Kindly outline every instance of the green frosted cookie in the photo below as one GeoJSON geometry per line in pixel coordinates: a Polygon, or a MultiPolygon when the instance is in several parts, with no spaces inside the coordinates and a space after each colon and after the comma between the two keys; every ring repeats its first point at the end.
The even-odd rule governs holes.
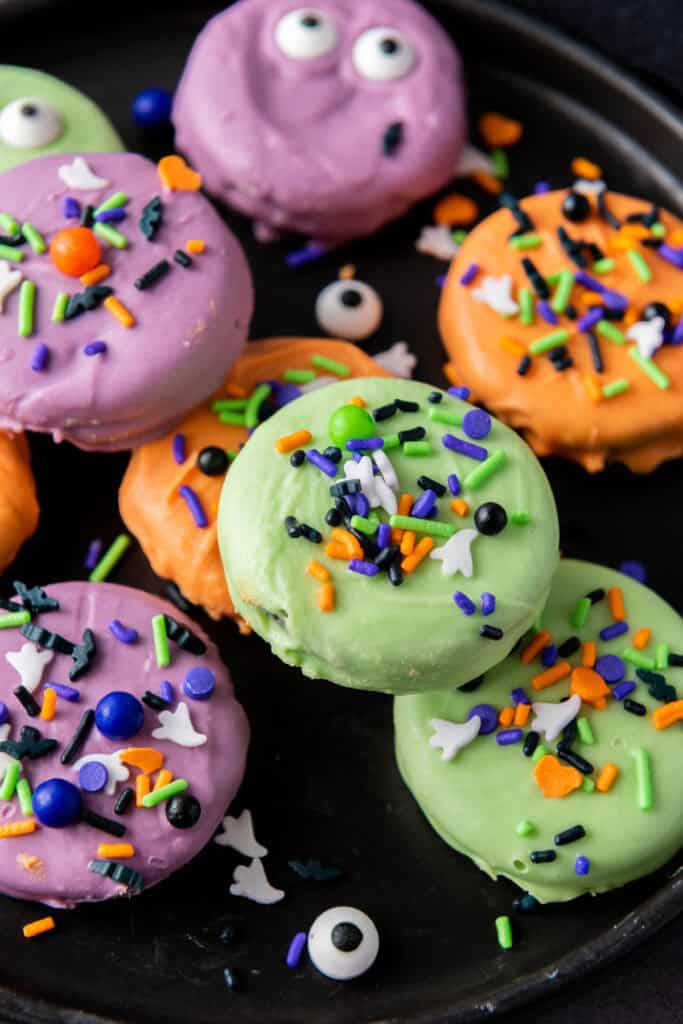
{"type": "Polygon", "coordinates": [[[236,609],[284,662],[300,667],[306,675],[361,689],[408,693],[454,686],[478,675],[500,661],[531,626],[545,602],[558,558],[558,527],[554,501],[546,477],[533,454],[514,432],[461,400],[420,383],[389,378],[346,381],[308,394],[281,409],[255,431],[228,473],[219,508],[218,534],[227,580],[236,609]],[[308,454],[358,441],[361,461],[356,463],[346,449],[337,465],[324,457],[321,469],[307,458],[297,468],[290,463],[290,453],[276,450],[277,441],[303,429],[312,437],[296,444],[308,454]],[[355,518],[333,525],[347,509],[335,514],[335,492],[349,491],[355,518]],[[414,521],[393,518],[402,494],[419,501],[414,521]],[[415,533],[416,551],[409,556],[410,536],[402,535],[404,551],[399,550],[390,524],[415,533]],[[356,395],[365,401],[366,409],[348,404],[356,395]],[[432,501],[436,518],[424,518],[432,501]]]}
{"type": "Polygon", "coordinates": [[[72,153],[121,151],[124,147],[114,128],[98,106],[74,88],[54,77],[40,71],[7,65],[0,65],[0,172],[40,156],[58,153],[72,153]]]}
{"type": "Polygon", "coordinates": [[[552,672],[563,677],[543,687],[552,657],[538,653],[528,665],[522,661],[527,642],[488,674],[475,692],[447,691],[398,698],[395,702],[396,751],[400,772],[431,824],[447,843],[468,856],[491,877],[506,876],[544,902],[565,901],[587,892],[602,893],[655,870],[675,855],[683,843],[683,620],[674,610],[644,586],[612,570],[585,562],[566,560],[560,564],[540,626],[552,639],[540,638],[561,648],[552,672]],[[506,727],[495,724],[498,713],[515,703],[514,689],[522,687],[529,700],[546,706],[532,710],[518,740],[514,722],[506,727]],[[575,671],[583,662],[585,641],[596,642],[596,667],[575,671]],[[621,589],[627,629],[614,623],[619,611],[612,588],[621,589]],[[552,735],[564,720],[576,723],[577,735],[552,735]],[[563,644],[575,636],[583,642],[574,653],[563,655],[563,644]],[[567,740],[573,765],[558,756],[557,744],[567,740]],[[479,704],[478,719],[486,734],[469,735],[479,704]],[[500,745],[497,737],[513,729],[510,745],[500,745]],[[539,745],[533,756],[530,749],[538,735],[539,745]],[[590,592],[596,603],[581,601],[590,592]]]}

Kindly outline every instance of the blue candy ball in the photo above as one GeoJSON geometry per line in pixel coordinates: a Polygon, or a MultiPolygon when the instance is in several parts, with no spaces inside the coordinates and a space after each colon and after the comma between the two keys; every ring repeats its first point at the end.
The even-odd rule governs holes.
{"type": "Polygon", "coordinates": [[[79,820],[82,808],[82,799],[79,789],[72,783],[60,778],[53,778],[45,781],[36,787],[32,795],[33,812],[43,826],[54,828],[63,828],[74,823],[79,820]]]}
{"type": "Polygon", "coordinates": [[[137,94],[133,101],[132,108],[132,114],[135,121],[141,128],[150,129],[161,127],[169,122],[172,105],[172,94],[166,89],[156,87],[144,90],[137,94]]]}
{"type": "Polygon", "coordinates": [[[130,739],[140,731],[144,722],[144,710],[140,701],[130,693],[119,691],[112,691],[104,696],[98,703],[95,712],[95,723],[99,731],[109,739],[118,741],[130,739]]]}

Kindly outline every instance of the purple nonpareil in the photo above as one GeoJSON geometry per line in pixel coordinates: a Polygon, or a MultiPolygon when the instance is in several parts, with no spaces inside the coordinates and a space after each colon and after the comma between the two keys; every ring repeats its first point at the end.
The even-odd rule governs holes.
{"type": "Polygon", "coordinates": [[[587,332],[592,328],[603,318],[604,314],[603,310],[599,307],[595,307],[585,314],[578,320],[577,327],[580,332],[587,332]]]}
{"type": "Polygon", "coordinates": [[[84,347],[83,351],[86,356],[94,356],[106,353],[107,349],[107,345],[104,341],[98,340],[88,344],[84,347]]]}
{"type": "Polygon", "coordinates": [[[103,542],[99,539],[94,539],[89,543],[84,561],[84,567],[90,571],[95,568],[100,558],[103,547],[103,542]]]}
{"type": "Polygon", "coordinates": [[[384,447],[384,439],[378,436],[377,437],[361,438],[347,440],[345,446],[349,451],[356,452],[371,450],[376,450],[384,447]]]}
{"type": "Polygon", "coordinates": [[[437,498],[436,492],[427,488],[413,504],[410,515],[419,518],[426,518],[434,508],[437,498]]]}
{"type": "Polygon", "coordinates": [[[539,300],[536,305],[537,311],[540,317],[548,323],[555,326],[559,321],[557,316],[551,307],[547,300],[539,300]]]}
{"type": "Polygon", "coordinates": [[[471,263],[460,277],[459,282],[462,285],[469,285],[474,279],[478,273],[480,268],[477,263],[471,263]]]}
{"type": "Polygon", "coordinates": [[[127,644],[132,644],[136,642],[138,638],[138,631],[131,627],[126,627],[119,619],[113,619],[108,625],[109,632],[118,640],[122,643],[127,644]]]}
{"type": "Polygon", "coordinates": [[[42,372],[46,370],[48,366],[50,357],[50,350],[44,343],[38,343],[34,350],[31,361],[31,369],[35,372],[42,372]]]}
{"type": "Polygon", "coordinates": [[[192,515],[195,525],[199,528],[204,528],[209,524],[200,499],[193,489],[186,485],[182,485],[178,488],[178,492],[186,503],[192,515]]]}
{"type": "Polygon", "coordinates": [[[378,528],[376,540],[379,547],[384,548],[388,547],[391,541],[391,537],[392,531],[390,525],[387,523],[382,523],[378,528]]]}
{"type": "Polygon", "coordinates": [[[450,450],[479,461],[485,461],[488,456],[488,451],[483,447],[466,441],[451,434],[445,434],[441,437],[443,446],[450,450]]]}
{"type": "Polygon", "coordinates": [[[317,449],[313,448],[306,451],[306,459],[327,476],[331,478],[335,477],[338,472],[337,465],[329,459],[323,456],[317,449]]]}
{"type": "Polygon", "coordinates": [[[377,575],[380,571],[378,566],[371,562],[359,559],[351,559],[348,564],[348,569],[353,572],[370,577],[377,575]]]}
{"type": "Polygon", "coordinates": [[[174,435],[172,443],[172,449],[174,461],[179,465],[182,465],[186,459],[186,439],[184,434],[179,432],[174,435]]]}

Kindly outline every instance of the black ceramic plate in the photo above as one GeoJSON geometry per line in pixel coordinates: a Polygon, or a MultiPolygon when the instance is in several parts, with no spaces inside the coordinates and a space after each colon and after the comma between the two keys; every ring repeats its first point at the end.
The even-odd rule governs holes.
{"type": "MultiPolygon", "coordinates": [[[[517,945],[507,954],[497,949],[493,920],[510,909],[517,890],[508,883],[494,884],[432,834],[399,779],[393,760],[390,700],[308,680],[278,663],[255,636],[244,640],[230,623],[208,625],[232,671],[255,732],[247,781],[235,806],[253,809],[258,838],[269,847],[268,874],[288,895],[282,903],[264,908],[228,895],[236,854],[214,845],[172,880],[138,898],[58,914],[58,932],[26,946],[17,945],[20,924],[37,916],[35,905],[0,900],[0,1017],[14,1021],[146,1021],[257,1024],[418,1024],[469,1021],[540,996],[625,952],[683,909],[683,873],[675,865],[611,895],[513,915],[517,945]],[[345,903],[361,906],[375,918],[382,936],[381,956],[371,973],[347,987],[325,980],[306,964],[293,973],[283,965],[287,945],[323,908],[345,903]],[[299,879],[287,865],[291,858],[314,858],[343,867],[343,879],[326,885],[299,879]],[[222,969],[229,964],[241,972],[246,989],[238,994],[225,989],[222,969]],[[229,949],[218,938],[226,923],[240,923],[244,939],[229,949]]],[[[683,195],[674,174],[681,161],[683,134],[675,113],[593,54],[501,6],[473,0],[444,0],[429,5],[452,32],[467,58],[473,114],[496,108],[523,119],[526,136],[512,154],[511,189],[523,195],[539,177],[565,185],[572,156],[584,154],[601,163],[612,186],[641,193],[681,211],[683,195]]],[[[129,102],[139,89],[155,84],[173,88],[194,36],[221,2],[131,3],[49,6],[23,0],[1,12],[4,59],[46,69],[83,88],[107,109],[130,146],[157,158],[170,147],[170,139],[151,140],[138,134],[129,120],[129,102]]],[[[384,296],[387,315],[372,352],[402,337],[420,354],[419,376],[441,383],[442,358],[435,327],[436,279],[445,267],[413,249],[420,227],[430,221],[430,203],[399,224],[295,273],[284,268],[285,246],[258,247],[244,222],[229,218],[248,249],[258,289],[254,335],[317,333],[312,307],[317,292],[348,259],[384,296]]],[[[546,466],[558,499],[565,553],[615,564],[630,556],[647,564],[652,585],[675,605],[683,606],[675,553],[680,550],[680,521],[673,514],[683,500],[680,464],[665,466],[648,478],[637,478],[617,467],[593,479],[574,466],[551,460],[546,466]]],[[[34,455],[44,515],[39,532],[22,554],[11,575],[42,582],[83,576],[83,551],[93,535],[109,540],[120,530],[115,497],[127,456],[94,456],[35,437],[34,455]]],[[[113,576],[120,582],[162,593],[165,584],[152,575],[142,554],[134,548],[113,576]]]]}

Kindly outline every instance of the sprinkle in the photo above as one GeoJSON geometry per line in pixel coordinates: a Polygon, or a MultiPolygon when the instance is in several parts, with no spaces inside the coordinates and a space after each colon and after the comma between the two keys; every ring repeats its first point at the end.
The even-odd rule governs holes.
{"type": "Polygon", "coordinates": [[[31,693],[25,686],[19,685],[12,691],[22,705],[27,714],[32,717],[37,717],[40,712],[40,707],[31,693]]]}
{"type": "Polygon", "coordinates": [[[480,637],[487,639],[498,640],[502,639],[504,635],[503,630],[498,627],[487,624],[485,624],[480,627],[480,637]]]}
{"type": "Polygon", "coordinates": [[[515,729],[508,729],[499,731],[496,735],[496,742],[502,746],[512,745],[521,741],[524,735],[522,729],[517,728],[515,729]]]}
{"type": "Polygon", "coordinates": [[[533,293],[529,288],[521,287],[518,292],[518,296],[520,312],[520,321],[523,326],[531,326],[534,322],[534,304],[533,293]]]}
{"type": "Polygon", "coordinates": [[[199,528],[206,528],[208,525],[208,521],[199,497],[193,489],[186,485],[181,485],[178,489],[178,493],[186,503],[192,515],[195,525],[199,528]]]}
{"type": "Polygon", "coordinates": [[[107,349],[107,345],[104,341],[98,340],[100,341],[91,342],[83,348],[83,352],[86,356],[90,357],[106,353],[107,349]]]}
{"type": "Polygon", "coordinates": [[[641,703],[630,699],[627,696],[623,701],[623,708],[630,713],[643,718],[647,712],[646,706],[641,703]]]}
{"type": "Polygon", "coordinates": [[[31,369],[35,372],[42,372],[47,369],[50,359],[50,350],[43,342],[36,345],[33,353],[31,363],[31,369]]]}
{"type": "Polygon", "coordinates": [[[656,668],[661,670],[666,669],[669,665],[669,647],[667,643],[659,643],[656,648],[656,668]]]}
{"type": "Polygon", "coordinates": [[[64,322],[66,309],[69,301],[69,294],[61,291],[56,297],[51,316],[52,323],[64,322]]]}
{"type": "Polygon", "coordinates": [[[202,254],[205,250],[205,244],[204,240],[198,239],[191,239],[186,242],[186,248],[187,252],[196,255],[202,254]]]}
{"type": "Polygon", "coordinates": [[[467,595],[457,590],[453,595],[453,599],[456,605],[464,615],[469,616],[473,615],[476,611],[476,606],[467,595]]]}
{"type": "Polygon", "coordinates": [[[601,319],[596,326],[597,333],[607,338],[614,343],[622,346],[626,340],[625,334],[611,322],[605,319],[601,319]]]}
{"type": "Polygon", "coordinates": [[[526,347],[520,340],[508,335],[503,335],[500,340],[500,344],[504,351],[506,351],[515,356],[522,357],[526,355],[526,347]]]}
{"type": "Polygon", "coordinates": [[[582,855],[578,855],[575,861],[575,873],[579,876],[584,876],[588,874],[590,870],[590,862],[588,858],[582,855]]]}
{"type": "Polygon", "coordinates": [[[556,325],[559,321],[557,316],[553,311],[550,305],[544,300],[539,300],[537,304],[537,309],[539,313],[544,320],[552,325],[556,325]]]}
{"type": "Polygon", "coordinates": [[[60,756],[60,762],[64,765],[72,763],[75,759],[83,745],[87,740],[93,727],[95,719],[95,713],[93,709],[89,708],[84,712],[72,738],[62,752],[60,756]]]}
{"type": "Polygon", "coordinates": [[[641,748],[631,751],[636,762],[637,796],[638,807],[642,811],[647,811],[653,809],[653,782],[649,754],[645,749],[641,748]]]}
{"type": "Polygon", "coordinates": [[[495,452],[491,455],[467,476],[464,481],[465,488],[472,490],[476,490],[484,483],[500,468],[506,463],[506,452],[502,449],[495,452]]]}
{"type": "Polygon", "coordinates": [[[642,354],[636,345],[628,348],[629,355],[632,359],[655,384],[662,390],[667,390],[670,386],[670,381],[668,377],[652,359],[647,357],[642,354]]]}
{"type": "Polygon", "coordinates": [[[142,291],[150,288],[167,275],[170,271],[171,267],[168,261],[164,259],[155,264],[140,277],[135,280],[135,287],[142,291]]]}
{"type": "Polygon", "coordinates": [[[383,438],[376,436],[377,437],[357,438],[351,438],[345,442],[345,447],[351,452],[374,451],[382,448],[384,444],[383,438]]]}
{"type": "Polygon", "coordinates": [[[411,530],[420,533],[424,533],[440,537],[451,537],[456,531],[456,527],[449,523],[439,520],[426,520],[411,516],[399,514],[395,514],[390,517],[389,522],[392,527],[400,529],[411,530]]]}
{"type": "Polygon", "coordinates": [[[81,284],[87,287],[93,286],[108,278],[111,273],[111,269],[108,265],[103,263],[98,265],[93,269],[82,275],[79,280],[81,284]]]}
{"type": "Polygon", "coordinates": [[[116,209],[120,209],[128,204],[130,196],[120,191],[113,194],[109,197],[95,209],[94,214],[96,216],[104,212],[116,209]]]}
{"type": "Polygon", "coordinates": [[[551,302],[551,307],[554,312],[559,314],[564,313],[567,307],[575,281],[575,275],[573,271],[566,269],[561,271],[557,288],[554,296],[551,302]]]}
{"type": "Polygon", "coordinates": [[[532,863],[547,863],[555,861],[557,857],[557,852],[551,849],[547,850],[532,851],[529,856],[532,863]]]}
{"type": "Polygon", "coordinates": [[[629,624],[623,621],[618,621],[602,629],[599,634],[600,638],[604,641],[610,641],[628,632],[629,630],[629,624]]]}
{"type": "Polygon", "coordinates": [[[330,579],[330,574],[328,570],[316,560],[312,560],[306,567],[306,572],[314,578],[321,582],[328,582],[330,579]]]}
{"type": "MultiPolygon", "coordinates": [[[[453,380],[453,385],[447,389],[447,393],[451,396],[467,402],[470,397],[470,388],[463,386],[457,386],[453,380]]],[[[449,375],[447,372],[446,375],[450,381],[449,375]]],[[[449,367],[453,364],[445,364],[449,367]]],[[[444,367],[444,372],[446,371],[446,367],[444,367]]]]}
{"type": "Polygon", "coordinates": [[[331,582],[323,582],[319,589],[317,599],[320,612],[330,612],[334,610],[335,606],[335,588],[331,582]]]}
{"type": "Polygon", "coordinates": [[[633,638],[633,645],[636,650],[641,650],[648,645],[651,637],[651,630],[647,628],[640,628],[635,634],[633,638]]]}
{"type": "Polygon", "coordinates": [[[57,697],[73,702],[78,702],[80,699],[80,691],[67,685],[54,682],[46,682],[44,685],[45,690],[49,688],[55,691],[57,697]]]}
{"type": "Polygon", "coordinates": [[[245,411],[245,424],[248,430],[256,428],[259,422],[260,409],[263,403],[271,393],[271,385],[263,383],[256,387],[249,398],[245,411]]]}
{"type": "Polygon", "coordinates": [[[24,260],[25,256],[22,250],[10,245],[0,244],[0,259],[6,260],[13,263],[21,262],[24,260]]]}
{"type": "Polygon", "coordinates": [[[667,729],[675,723],[683,720],[683,700],[672,701],[655,710],[652,717],[654,726],[658,730],[667,729]]]}
{"type": "Polygon", "coordinates": [[[415,547],[413,552],[401,562],[401,569],[406,573],[412,573],[431,551],[433,547],[433,540],[429,537],[423,537],[415,547]]]}
{"type": "Polygon", "coordinates": [[[609,608],[612,616],[615,621],[620,622],[624,621],[626,617],[622,591],[620,587],[612,587],[607,592],[609,608]]]}
{"type": "MultiPolygon", "coordinates": [[[[25,279],[20,285],[19,294],[18,327],[18,334],[22,337],[30,337],[33,332],[34,322],[34,309],[36,290],[36,286],[34,282],[25,279]]],[[[46,345],[41,347],[46,349],[46,345]]]]}
{"type": "Polygon", "coordinates": [[[462,422],[462,414],[455,410],[451,410],[440,405],[430,407],[428,415],[431,421],[459,427],[462,422]]]}
{"type": "Polygon", "coordinates": [[[594,744],[595,740],[590,721],[584,717],[579,717],[576,721],[578,735],[580,740],[584,743],[588,745],[594,744]]]}
{"type": "Polygon", "coordinates": [[[532,677],[531,684],[534,690],[542,690],[568,676],[572,670],[571,664],[566,661],[562,661],[543,672],[532,677]]]}
{"type": "Polygon", "coordinates": [[[289,945],[286,957],[286,965],[293,969],[297,968],[301,960],[302,954],[307,941],[307,934],[304,932],[299,932],[294,937],[289,945]]]}
{"type": "Polygon", "coordinates": [[[530,343],[529,350],[532,354],[537,355],[545,353],[569,340],[569,331],[563,328],[530,343]]]}
{"type": "Polygon", "coordinates": [[[656,667],[655,659],[638,651],[631,648],[627,648],[622,651],[622,658],[640,670],[654,671],[656,667]]]}
{"type": "Polygon", "coordinates": [[[325,370],[334,375],[341,378],[348,378],[351,374],[351,369],[347,364],[334,360],[320,354],[312,354],[311,359],[312,365],[319,369],[325,370]]]}
{"type": "Polygon", "coordinates": [[[107,579],[114,567],[115,567],[131,544],[131,537],[125,534],[121,534],[114,541],[102,557],[92,570],[89,576],[89,582],[101,582],[107,579]]]}
{"type": "MultiPolygon", "coordinates": [[[[539,735],[532,730],[529,734],[536,737],[531,755],[534,764],[536,764],[545,757],[550,755],[547,747],[543,743],[538,744],[539,735]]],[[[567,795],[563,793],[559,796],[567,795]]]]}
{"type": "Polygon", "coordinates": [[[497,939],[500,947],[505,950],[513,948],[513,940],[512,929],[510,919],[507,915],[496,917],[495,923],[497,939]]]}
{"type": "Polygon", "coordinates": [[[540,738],[538,732],[531,730],[527,733],[523,746],[523,752],[526,757],[531,757],[537,749],[540,738]]]}
{"type": "Polygon", "coordinates": [[[44,688],[43,697],[43,701],[40,713],[41,720],[50,721],[54,718],[56,708],[57,694],[54,689],[48,688],[44,688]]]}
{"type": "Polygon", "coordinates": [[[109,224],[98,221],[94,223],[93,230],[96,236],[113,247],[120,250],[128,247],[129,241],[127,237],[109,224]]]}
{"type": "Polygon", "coordinates": [[[371,562],[358,558],[354,558],[349,561],[348,569],[353,572],[370,577],[377,575],[380,571],[377,565],[371,562]]]}
{"type": "Polygon", "coordinates": [[[23,926],[22,931],[24,938],[31,939],[45,933],[55,929],[56,925],[52,916],[49,916],[33,921],[23,926]]]}
{"type": "Polygon", "coordinates": [[[626,697],[637,688],[635,682],[629,681],[624,681],[613,688],[612,693],[614,698],[619,701],[626,697]]]}
{"type": "Polygon", "coordinates": [[[537,830],[535,825],[530,820],[522,819],[517,825],[515,830],[517,835],[521,837],[526,837],[535,834],[537,830]]]}
{"type": "Polygon", "coordinates": [[[602,388],[602,395],[606,398],[612,398],[628,390],[629,386],[629,381],[623,378],[612,382],[602,388]]]}
{"type": "Polygon", "coordinates": [[[368,536],[372,536],[376,533],[379,526],[379,520],[374,516],[367,517],[354,514],[351,518],[351,527],[368,536]]]}
{"type": "Polygon", "coordinates": [[[540,247],[543,243],[541,238],[538,234],[532,233],[517,235],[512,235],[508,240],[509,245],[514,249],[518,251],[523,251],[540,247]]]}
{"type": "Polygon", "coordinates": [[[402,447],[403,454],[407,456],[426,456],[432,454],[432,446],[430,442],[421,440],[417,441],[410,440],[403,442],[402,447]]]}
{"type": "Polygon", "coordinates": [[[571,171],[576,178],[581,178],[593,181],[600,180],[603,176],[603,172],[600,166],[583,157],[575,157],[571,164],[571,171]]]}
{"type": "Polygon", "coordinates": [[[586,597],[579,600],[571,616],[571,623],[573,627],[580,630],[584,628],[592,605],[590,599],[586,597]]]}
{"type": "Polygon", "coordinates": [[[495,611],[496,605],[496,599],[494,594],[485,591],[481,596],[481,613],[484,615],[490,615],[495,611]]]}
{"type": "Polygon", "coordinates": [[[166,620],[164,614],[159,614],[152,617],[152,627],[157,667],[164,668],[169,665],[171,660],[166,627],[166,620]]]}
{"type": "Polygon", "coordinates": [[[12,800],[21,771],[21,764],[19,760],[11,760],[7,765],[2,785],[0,788],[0,800],[6,802],[12,800]]]}
{"type": "Polygon", "coordinates": [[[641,252],[636,249],[628,249],[627,255],[641,282],[648,283],[652,280],[652,272],[641,252]]]}
{"type": "Polygon", "coordinates": [[[464,286],[471,284],[479,272],[480,266],[476,263],[471,263],[460,277],[459,283],[464,286]]]}
{"type": "Polygon", "coordinates": [[[30,246],[34,253],[39,254],[46,252],[47,248],[45,241],[43,237],[32,224],[25,222],[21,228],[21,233],[30,246]]]}
{"type": "Polygon", "coordinates": [[[111,315],[121,323],[124,327],[129,328],[135,325],[135,318],[119,300],[110,295],[104,299],[104,306],[111,315]]]}
{"type": "Polygon", "coordinates": [[[26,609],[19,612],[10,613],[0,616],[0,629],[13,628],[27,624],[31,621],[31,613],[26,609]]]}

